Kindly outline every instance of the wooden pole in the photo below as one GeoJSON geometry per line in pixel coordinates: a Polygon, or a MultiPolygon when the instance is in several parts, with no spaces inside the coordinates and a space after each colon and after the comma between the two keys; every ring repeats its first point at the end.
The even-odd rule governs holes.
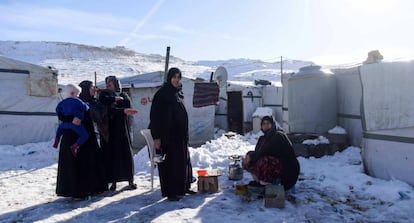
{"type": "Polygon", "coordinates": [[[167,46],[166,54],[165,67],[164,82],[168,81],[167,80],[167,77],[169,64],[170,50],[170,46],[167,46]]]}

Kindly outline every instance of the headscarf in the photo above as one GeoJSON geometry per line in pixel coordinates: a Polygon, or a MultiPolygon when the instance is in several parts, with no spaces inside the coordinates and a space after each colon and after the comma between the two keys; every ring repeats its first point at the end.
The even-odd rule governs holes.
{"type": "Polygon", "coordinates": [[[122,93],[122,87],[120,82],[119,79],[116,78],[116,76],[107,76],[105,79],[105,83],[107,83],[109,79],[110,80],[111,80],[114,85],[115,91],[116,92],[120,93],[121,91],[122,93]]]}
{"type": "MultiPolygon", "coordinates": [[[[263,122],[263,121],[267,121],[271,123],[272,125],[272,127],[268,130],[272,129],[275,129],[276,131],[280,131],[284,132],[283,128],[280,125],[277,121],[276,122],[272,116],[264,116],[261,121],[261,125],[263,122]]],[[[266,132],[268,132],[267,130],[266,132]]]]}
{"type": "Polygon", "coordinates": [[[272,116],[264,116],[261,121],[261,126],[265,120],[266,121],[267,121],[271,123],[271,127],[265,131],[262,130],[265,134],[271,130],[271,129],[275,129],[275,122],[272,116]]]}
{"type": "Polygon", "coordinates": [[[264,116],[261,121],[261,123],[262,125],[264,121],[267,121],[271,123],[272,124],[272,128],[275,124],[275,120],[274,122],[273,117],[269,116],[264,116]]]}
{"type": "Polygon", "coordinates": [[[174,67],[172,68],[170,68],[167,75],[167,78],[166,82],[170,84],[171,84],[171,80],[174,75],[178,73],[181,80],[182,75],[181,71],[178,68],[174,67]]]}
{"type": "Polygon", "coordinates": [[[174,68],[170,68],[167,75],[167,79],[165,85],[166,85],[171,88],[172,87],[175,91],[176,92],[178,97],[182,99],[184,98],[184,93],[182,91],[182,87],[181,83],[178,87],[174,87],[171,82],[172,77],[177,74],[179,74],[179,77],[181,80],[182,74],[179,68],[173,67],[174,68]]]}
{"type": "Polygon", "coordinates": [[[84,80],[78,85],[81,89],[81,93],[79,95],[79,99],[87,103],[90,103],[94,101],[94,96],[91,96],[90,93],[90,88],[92,84],[92,82],[88,80],[84,80]]]}

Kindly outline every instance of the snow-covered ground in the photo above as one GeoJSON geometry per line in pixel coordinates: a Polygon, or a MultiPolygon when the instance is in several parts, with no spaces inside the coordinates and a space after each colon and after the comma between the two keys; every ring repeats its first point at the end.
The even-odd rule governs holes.
{"type": "MultiPolygon", "coordinates": [[[[227,169],[230,162],[228,155],[244,155],[248,150],[253,150],[259,134],[238,135],[228,138],[220,130],[214,139],[197,148],[190,148],[194,175],[199,168],[220,169],[223,175],[219,177],[219,192],[211,194],[199,194],[188,196],[178,202],[169,202],[162,198],[160,194],[158,177],[156,175],[154,191],[150,190],[150,172],[147,149],[145,148],[135,155],[135,179],[139,189],[132,191],[107,192],[83,201],[77,201],[67,198],[60,198],[55,195],[58,151],[51,147],[52,142],[35,143],[18,146],[0,145],[0,222],[152,222],[238,222],[414,222],[414,191],[412,186],[400,181],[387,181],[364,175],[360,152],[360,148],[350,147],[340,153],[320,158],[299,158],[301,173],[295,192],[288,194],[284,209],[272,209],[264,208],[263,200],[254,196],[246,197],[235,194],[235,182],[228,180],[227,169]]],[[[145,55],[121,47],[111,48],[89,46],[69,43],[0,41],[0,55],[44,66],[53,66],[59,70],[58,84],[77,83],[84,79],[93,80],[96,71],[98,83],[107,75],[128,76],[155,71],[164,70],[164,57],[160,55],[145,55]]],[[[186,77],[209,79],[211,73],[219,66],[224,66],[228,72],[228,80],[232,82],[251,82],[259,79],[280,83],[280,63],[243,59],[189,62],[172,56],[170,60],[170,67],[178,66],[186,77]]],[[[283,63],[284,72],[294,71],[313,62],[286,60],[283,63]]],[[[251,176],[245,172],[242,182],[246,183],[251,180],[251,176]]],[[[308,143],[315,144],[326,142],[324,138],[308,143]]],[[[198,190],[195,182],[192,190],[198,190]]],[[[121,183],[120,188],[127,185],[121,183]]]]}
{"type": "MultiPolygon", "coordinates": [[[[342,152],[320,158],[299,158],[301,169],[300,179],[297,184],[295,193],[290,193],[283,209],[265,208],[263,200],[255,197],[247,197],[235,194],[234,181],[228,180],[227,169],[230,162],[228,155],[244,155],[247,151],[252,150],[260,134],[238,135],[228,138],[219,131],[214,139],[197,148],[190,148],[194,175],[199,168],[219,168],[223,174],[219,179],[219,193],[190,195],[178,202],[170,202],[160,196],[158,176],[155,177],[155,188],[151,192],[148,155],[146,147],[135,155],[135,180],[138,185],[138,190],[108,192],[84,201],[76,201],[69,198],[60,198],[55,195],[58,151],[51,147],[52,142],[46,142],[16,146],[0,145],[0,222],[147,222],[238,222],[391,222],[414,222],[414,191],[412,187],[400,181],[387,181],[364,175],[359,148],[351,146],[342,152]]],[[[246,171],[242,181],[246,183],[252,179],[246,171]]],[[[195,182],[193,189],[198,190],[195,182]]],[[[126,186],[126,182],[119,186],[126,186]]]]}

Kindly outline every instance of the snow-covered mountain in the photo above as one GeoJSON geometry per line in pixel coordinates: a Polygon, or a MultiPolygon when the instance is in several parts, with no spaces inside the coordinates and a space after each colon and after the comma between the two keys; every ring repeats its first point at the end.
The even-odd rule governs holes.
{"type": "MultiPolygon", "coordinates": [[[[85,79],[93,80],[95,71],[97,75],[97,81],[102,81],[107,75],[115,75],[119,77],[123,77],[150,72],[164,70],[165,66],[165,58],[163,55],[151,54],[144,54],[122,47],[109,48],[61,42],[4,41],[0,41],[0,55],[19,60],[44,66],[51,66],[56,68],[59,72],[59,84],[74,83],[78,83],[85,79]]],[[[196,78],[209,79],[211,73],[219,66],[223,66],[227,69],[229,76],[229,80],[242,81],[253,81],[256,79],[262,79],[274,82],[280,82],[280,62],[266,62],[258,60],[244,59],[219,60],[215,61],[196,61],[198,62],[185,61],[177,57],[170,56],[169,65],[178,67],[183,71],[183,75],[192,78],[196,78]]],[[[288,60],[283,60],[283,72],[290,72],[295,71],[302,67],[313,63],[308,61],[288,60]]]]}

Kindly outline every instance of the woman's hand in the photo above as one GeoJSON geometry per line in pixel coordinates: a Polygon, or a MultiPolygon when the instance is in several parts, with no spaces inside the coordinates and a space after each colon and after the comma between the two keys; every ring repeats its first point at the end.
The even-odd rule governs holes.
{"type": "Polygon", "coordinates": [[[76,117],[74,117],[72,121],[72,125],[73,124],[77,126],[80,126],[81,122],[81,119],[80,119],[76,117]]]}
{"type": "Polygon", "coordinates": [[[124,111],[125,114],[128,115],[134,115],[138,113],[138,110],[133,108],[125,108],[124,111]]]}
{"type": "Polygon", "coordinates": [[[248,156],[247,154],[246,157],[242,159],[242,167],[245,169],[249,166],[250,158],[249,154],[248,156]]]}
{"type": "Polygon", "coordinates": [[[159,139],[154,139],[154,148],[156,149],[160,149],[161,145],[161,140],[159,139]]]}
{"type": "Polygon", "coordinates": [[[115,96],[115,103],[117,101],[124,100],[124,98],[120,96],[115,96]]]}

